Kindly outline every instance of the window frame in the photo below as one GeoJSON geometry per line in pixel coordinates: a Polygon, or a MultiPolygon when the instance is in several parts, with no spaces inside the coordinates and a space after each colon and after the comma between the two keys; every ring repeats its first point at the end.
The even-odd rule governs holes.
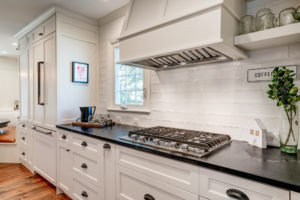
{"type": "Polygon", "coordinates": [[[144,71],[143,75],[144,83],[144,104],[142,105],[124,105],[116,104],[115,101],[115,88],[116,90],[115,83],[115,53],[115,48],[119,48],[119,43],[117,42],[109,42],[109,52],[110,52],[108,56],[109,62],[108,69],[109,77],[108,81],[109,99],[109,104],[107,110],[109,111],[130,112],[149,113],[151,112],[150,107],[150,98],[151,100],[150,93],[150,70],[148,69],[143,69],[144,71]]]}

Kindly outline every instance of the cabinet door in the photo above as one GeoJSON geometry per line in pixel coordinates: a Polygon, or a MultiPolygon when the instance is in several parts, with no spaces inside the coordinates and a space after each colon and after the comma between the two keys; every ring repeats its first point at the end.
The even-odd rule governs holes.
{"type": "Polygon", "coordinates": [[[19,73],[20,73],[19,77],[20,81],[20,120],[27,120],[28,118],[28,52],[29,51],[25,50],[19,54],[19,73]]]}
{"type": "Polygon", "coordinates": [[[55,133],[45,129],[37,128],[34,132],[34,147],[33,151],[34,157],[34,171],[35,171],[41,175],[51,183],[55,185],[56,183],[56,150],[55,133]]]}
{"type": "Polygon", "coordinates": [[[60,187],[66,194],[71,195],[72,187],[72,156],[70,148],[66,145],[60,145],[62,144],[58,145],[58,187],[60,187]]]}
{"type": "Polygon", "coordinates": [[[56,103],[57,101],[56,94],[56,47],[55,34],[53,34],[45,38],[44,43],[44,63],[45,81],[44,106],[44,124],[49,128],[55,128],[56,122],[56,103]]]}
{"type": "MultiPolygon", "coordinates": [[[[40,67],[44,67],[44,45],[43,41],[40,41],[33,46],[33,74],[34,72],[33,81],[34,81],[33,88],[33,122],[37,125],[42,125],[44,121],[44,105],[40,104],[39,103],[39,90],[44,92],[44,86],[40,84],[39,83],[39,78],[45,77],[44,76],[44,71],[39,71],[38,68],[40,67]]],[[[44,80],[40,80],[41,83],[44,80]]]]}

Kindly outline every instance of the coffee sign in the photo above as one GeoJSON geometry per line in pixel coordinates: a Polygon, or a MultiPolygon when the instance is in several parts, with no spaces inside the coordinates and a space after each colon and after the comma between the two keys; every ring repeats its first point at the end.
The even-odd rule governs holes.
{"type": "MultiPolygon", "coordinates": [[[[272,71],[273,71],[275,67],[270,67],[272,68],[267,68],[253,69],[249,69],[248,71],[247,78],[248,82],[254,82],[267,81],[271,81],[272,79],[272,71]]],[[[288,69],[293,70],[297,75],[297,66],[287,66],[288,69]]],[[[296,76],[295,77],[296,79],[296,76]]]]}

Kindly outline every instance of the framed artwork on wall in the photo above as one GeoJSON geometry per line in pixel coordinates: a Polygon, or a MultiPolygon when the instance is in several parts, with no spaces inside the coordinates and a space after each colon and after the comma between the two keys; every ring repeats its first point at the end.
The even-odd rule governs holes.
{"type": "Polygon", "coordinates": [[[80,62],[77,62],[73,61],[72,64],[72,74],[73,72],[72,78],[72,82],[79,83],[88,83],[89,81],[89,64],[80,62]]]}

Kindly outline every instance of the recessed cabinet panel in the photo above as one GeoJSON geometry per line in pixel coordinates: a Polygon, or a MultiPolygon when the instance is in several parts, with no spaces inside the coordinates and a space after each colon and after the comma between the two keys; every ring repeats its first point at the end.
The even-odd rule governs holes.
{"type": "Polygon", "coordinates": [[[40,87],[39,78],[42,74],[41,73],[38,69],[41,64],[41,62],[44,62],[44,45],[43,41],[41,41],[33,46],[33,64],[34,78],[33,97],[34,97],[33,102],[33,122],[36,124],[42,124],[44,121],[44,106],[39,104],[38,103],[39,94],[38,90],[45,89],[43,88],[38,88],[40,87]]]}
{"type": "Polygon", "coordinates": [[[33,150],[34,158],[33,162],[34,166],[34,170],[36,171],[45,178],[53,184],[56,184],[56,147],[55,136],[55,132],[51,132],[48,130],[38,128],[34,133],[34,146],[33,150]]]}
{"type": "Polygon", "coordinates": [[[168,159],[137,151],[127,148],[122,147],[118,146],[117,149],[117,163],[138,172],[169,184],[193,193],[196,194],[198,193],[198,167],[193,165],[189,165],[189,164],[168,159]]]}
{"type": "Polygon", "coordinates": [[[198,200],[198,196],[173,186],[169,185],[145,175],[141,174],[129,169],[122,166],[117,166],[117,198],[120,200],[140,200],[144,199],[167,200],[198,200]]]}
{"type": "Polygon", "coordinates": [[[56,53],[55,55],[56,49],[55,50],[56,46],[55,36],[53,33],[52,35],[46,38],[44,42],[44,62],[45,78],[44,105],[44,124],[50,128],[55,128],[56,122],[56,107],[57,102],[56,87],[56,53]]]}
{"type": "Polygon", "coordinates": [[[199,182],[200,188],[199,186],[200,195],[206,198],[214,200],[225,200],[230,199],[229,195],[236,195],[237,193],[242,194],[246,196],[250,199],[257,200],[289,200],[289,191],[278,188],[272,187],[267,185],[233,176],[215,171],[202,168],[200,168],[199,178],[199,182]]]}
{"type": "Polygon", "coordinates": [[[86,157],[75,152],[73,154],[73,168],[74,172],[78,174],[80,176],[82,176],[93,182],[93,183],[101,186],[101,183],[103,183],[99,180],[101,176],[101,165],[103,164],[98,162],[100,161],[86,157]]]}

